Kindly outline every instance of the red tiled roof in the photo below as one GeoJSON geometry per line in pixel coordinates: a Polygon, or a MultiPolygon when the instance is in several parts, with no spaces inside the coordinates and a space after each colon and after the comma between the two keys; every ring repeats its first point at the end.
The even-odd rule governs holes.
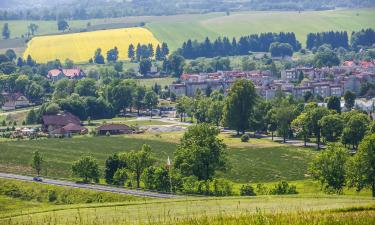
{"type": "Polygon", "coordinates": [[[68,124],[62,128],[63,130],[68,131],[77,131],[77,132],[81,131],[86,130],[86,128],[80,125],[72,123],[70,123],[68,124]]]}
{"type": "Polygon", "coordinates": [[[96,128],[98,131],[102,131],[119,130],[130,130],[132,129],[128,126],[123,124],[104,124],[96,128]]]}
{"type": "Polygon", "coordinates": [[[43,119],[43,124],[46,125],[54,125],[65,126],[71,123],[79,125],[81,123],[79,118],[76,116],[68,112],[64,112],[66,113],[63,113],[55,115],[44,115],[42,119],[43,119]]]}

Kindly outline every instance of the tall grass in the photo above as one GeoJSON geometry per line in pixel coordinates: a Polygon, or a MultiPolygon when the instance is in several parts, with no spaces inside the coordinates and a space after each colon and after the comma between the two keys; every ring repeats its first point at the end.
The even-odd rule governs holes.
{"type": "Polygon", "coordinates": [[[22,220],[14,219],[8,219],[0,220],[0,224],[9,225],[28,225],[51,224],[66,224],[89,225],[126,225],[130,224],[149,225],[222,225],[247,225],[251,224],[260,225],[276,225],[280,224],[299,225],[315,224],[320,225],[324,224],[335,225],[371,225],[375,223],[375,213],[374,208],[361,211],[335,212],[324,211],[320,212],[298,211],[291,213],[266,213],[260,210],[255,213],[244,213],[237,215],[233,215],[228,213],[224,213],[214,216],[208,214],[201,216],[192,215],[181,218],[166,212],[159,218],[140,219],[135,221],[130,221],[125,214],[120,217],[102,217],[97,215],[93,218],[85,217],[79,210],[75,213],[73,218],[68,221],[66,218],[58,217],[52,213],[39,219],[36,219],[32,216],[28,216],[22,220]]]}

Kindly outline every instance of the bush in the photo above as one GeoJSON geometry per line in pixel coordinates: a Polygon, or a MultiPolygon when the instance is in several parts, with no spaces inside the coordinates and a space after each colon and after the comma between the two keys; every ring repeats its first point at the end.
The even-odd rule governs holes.
{"type": "Polygon", "coordinates": [[[193,176],[187,176],[189,177],[184,177],[182,180],[182,189],[183,193],[188,194],[193,194],[197,192],[195,190],[196,186],[197,181],[198,183],[197,177],[193,176]]]}
{"type": "Polygon", "coordinates": [[[277,195],[297,194],[298,194],[297,189],[296,191],[296,186],[292,185],[289,185],[288,182],[284,181],[282,181],[275,185],[275,186],[270,192],[270,194],[277,195]]]}
{"type": "Polygon", "coordinates": [[[269,191],[267,187],[263,184],[257,184],[256,189],[256,193],[260,195],[265,195],[269,194],[269,191]]]}
{"type": "Polygon", "coordinates": [[[225,179],[219,178],[221,179],[213,179],[213,192],[212,194],[216,196],[228,196],[232,195],[232,186],[231,182],[225,179]]]}
{"type": "Polygon", "coordinates": [[[241,137],[241,142],[248,142],[249,140],[249,135],[245,134],[244,133],[241,137]]]}
{"type": "Polygon", "coordinates": [[[106,134],[106,136],[111,136],[110,132],[107,131],[106,134]]]}
{"type": "Polygon", "coordinates": [[[244,184],[246,185],[242,185],[240,189],[240,195],[243,196],[256,196],[256,192],[255,194],[254,189],[250,184],[244,184]]]}

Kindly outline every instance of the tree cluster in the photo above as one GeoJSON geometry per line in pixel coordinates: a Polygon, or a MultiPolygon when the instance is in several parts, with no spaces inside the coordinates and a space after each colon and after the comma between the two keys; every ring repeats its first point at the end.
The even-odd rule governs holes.
{"type": "Polygon", "coordinates": [[[202,42],[195,41],[189,40],[183,43],[182,47],[177,51],[185,58],[190,59],[194,59],[200,57],[232,56],[235,55],[246,55],[250,52],[268,52],[271,44],[275,42],[286,43],[293,47],[293,51],[297,51],[301,48],[301,44],[297,40],[294,33],[286,33],[282,32],[280,33],[266,33],[256,34],[248,36],[243,36],[238,39],[238,42],[235,37],[231,40],[226,37],[220,37],[212,42],[208,37],[202,42]]]}

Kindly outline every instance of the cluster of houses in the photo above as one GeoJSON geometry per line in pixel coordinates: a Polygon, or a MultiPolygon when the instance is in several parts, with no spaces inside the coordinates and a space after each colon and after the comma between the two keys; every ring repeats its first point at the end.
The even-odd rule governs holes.
{"type": "MultiPolygon", "coordinates": [[[[31,103],[26,96],[19,92],[15,93],[4,92],[0,94],[4,97],[3,103],[1,107],[2,110],[6,111],[15,110],[15,109],[27,107],[31,105],[31,103]]],[[[50,70],[46,76],[49,79],[54,82],[64,78],[72,79],[76,79],[76,80],[84,78],[86,76],[83,70],[79,68],[75,68],[71,69],[56,69],[50,70]]]]}
{"type": "Polygon", "coordinates": [[[297,98],[302,98],[308,92],[314,95],[324,98],[331,96],[336,96],[341,97],[346,91],[350,91],[359,94],[361,85],[367,82],[375,82],[375,61],[368,62],[366,61],[357,62],[351,61],[346,61],[340,66],[328,68],[315,68],[299,67],[281,71],[281,78],[275,78],[270,71],[219,71],[215,73],[185,74],[181,75],[180,82],[170,85],[170,91],[176,94],[176,96],[194,96],[199,88],[204,94],[206,89],[217,90],[223,89],[226,93],[237,78],[242,78],[251,80],[254,84],[258,94],[266,99],[272,99],[279,90],[288,95],[292,95],[297,98]]]}
{"type": "MultiPolygon", "coordinates": [[[[71,136],[75,134],[84,134],[88,133],[88,129],[82,125],[83,124],[78,117],[68,112],[59,113],[54,115],[44,115],[42,118],[42,131],[52,136],[56,136],[60,137],[63,136],[67,137],[71,136]]],[[[105,135],[112,134],[110,135],[123,134],[130,134],[134,132],[132,128],[124,124],[103,124],[95,128],[97,135],[105,135]]]]}

